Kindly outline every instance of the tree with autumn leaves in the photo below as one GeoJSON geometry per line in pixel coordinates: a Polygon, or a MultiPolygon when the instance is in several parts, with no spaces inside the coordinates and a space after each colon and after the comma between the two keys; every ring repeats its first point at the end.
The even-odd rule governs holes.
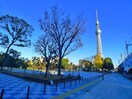
{"type": "Polygon", "coordinates": [[[101,69],[103,65],[103,59],[98,53],[94,58],[94,62],[93,62],[96,68],[97,68],[101,69]]]}

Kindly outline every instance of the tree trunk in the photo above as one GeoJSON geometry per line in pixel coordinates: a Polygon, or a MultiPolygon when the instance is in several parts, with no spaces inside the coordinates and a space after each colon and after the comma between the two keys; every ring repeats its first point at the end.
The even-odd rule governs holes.
{"type": "Polygon", "coordinates": [[[26,72],[26,68],[24,68],[24,75],[26,72]]]}
{"type": "Polygon", "coordinates": [[[49,69],[49,64],[46,64],[46,69],[45,78],[47,76],[49,69]]]}
{"type": "Polygon", "coordinates": [[[13,67],[10,67],[10,72],[12,72],[13,67]]]}
{"type": "Polygon", "coordinates": [[[61,69],[62,59],[63,58],[59,57],[58,68],[58,75],[61,75],[61,69]]]}

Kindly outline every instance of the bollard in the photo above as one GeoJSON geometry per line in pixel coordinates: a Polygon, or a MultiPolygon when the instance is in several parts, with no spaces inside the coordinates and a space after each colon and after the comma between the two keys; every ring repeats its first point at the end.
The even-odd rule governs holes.
{"type": "Polygon", "coordinates": [[[102,73],[102,80],[104,80],[104,75],[102,73]]]}
{"type": "Polygon", "coordinates": [[[46,82],[44,85],[44,95],[46,92],[46,82]]]}
{"type": "Polygon", "coordinates": [[[70,80],[70,88],[72,84],[72,80],[70,80]]]}
{"type": "Polygon", "coordinates": [[[75,80],[75,86],[76,84],[76,78],[75,80]]]}
{"type": "Polygon", "coordinates": [[[64,89],[65,87],[65,80],[64,82],[64,89]]]}
{"type": "Polygon", "coordinates": [[[0,99],[4,98],[3,97],[4,91],[4,89],[2,89],[0,99]]]}
{"type": "Polygon", "coordinates": [[[27,97],[27,99],[29,99],[29,98],[30,86],[28,86],[27,97]]]}
{"type": "Polygon", "coordinates": [[[56,82],[56,86],[55,90],[57,91],[57,84],[56,82]]]}
{"type": "Polygon", "coordinates": [[[82,79],[82,84],[83,82],[83,77],[82,79]]]}

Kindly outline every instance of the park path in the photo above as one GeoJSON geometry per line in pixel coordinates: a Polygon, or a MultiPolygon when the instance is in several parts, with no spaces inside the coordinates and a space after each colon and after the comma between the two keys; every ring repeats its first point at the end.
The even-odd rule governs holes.
{"type": "MultiPolygon", "coordinates": [[[[84,92],[74,97],[74,99],[132,99],[132,81],[127,79],[126,77],[125,79],[122,75],[115,73],[110,73],[112,74],[108,74],[103,81],[100,82],[97,86],[92,89],[90,89],[90,91],[84,91],[84,92]]],[[[87,89],[88,90],[89,90],[89,88],[87,89]]]]}

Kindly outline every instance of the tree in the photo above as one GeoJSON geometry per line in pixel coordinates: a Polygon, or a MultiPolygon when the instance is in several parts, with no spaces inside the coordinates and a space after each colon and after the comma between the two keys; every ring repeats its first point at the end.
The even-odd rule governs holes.
{"type": "Polygon", "coordinates": [[[61,73],[62,58],[71,52],[81,47],[82,45],[80,37],[80,33],[84,32],[84,22],[80,19],[82,18],[79,18],[74,22],[71,20],[69,15],[66,16],[64,13],[59,12],[57,7],[55,6],[56,7],[52,7],[51,12],[45,11],[44,18],[43,18],[39,20],[40,27],[46,34],[50,35],[50,36],[54,41],[56,43],[58,55],[59,58],[58,63],[58,75],[62,74],[61,73]]]}
{"type": "Polygon", "coordinates": [[[9,54],[11,56],[15,59],[17,59],[21,54],[21,53],[13,49],[10,49],[9,54]]]}
{"type": "Polygon", "coordinates": [[[4,55],[4,53],[0,53],[0,66],[2,66],[4,55]]]}
{"type": "Polygon", "coordinates": [[[91,61],[87,60],[85,60],[84,64],[85,68],[88,68],[86,69],[91,70],[92,66],[93,66],[91,61]]]}
{"type": "MultiPolygon", "coordinates": [[[[17,62],[19,59],[19,55],[20,57],[21,53],[16,51],[17,50],[11,49],[10,49],[8,54],[8,58],[6,59],[5,64],[6,66],[10,67],[10,72],[14,66],[16,69],[18,65],[17,66],[17,62]]],[[[1,65],[2,67],[4,56],[5,58],[5,53],[2,53],[0,56],[1,65]]]]}
{"type": "Polygon", "coordinates": [[[26,47],[29,47],[27,46],[31,45],[31,41],[28,39],[32,36],[31,34],[33,31],[33,27],[26,22],[25,20],[21,19],[20,19],[17,17],[10,16],[8,15],[4,15],[6,16],[1,16],[0,19],[0,28],[6,31],[6,33],[0,33],[0,45],[6,49],[5,54],[4,60],[3,64],[1,68],[2,69],[5,64],[5,62],[9,54],[9,49],[10,51],[11,46],[26,47]]]}
{"type": "MultiPolygon", "coordinates": [[[[9,54],[5,64],[6,66],[11,67],[12,70],[12,67],[17,67],[17,62],[19,58],[19,57],[21,54],[22,53],[15,51],[17,50],[11,49],[9,50],[9,54]]],[[[5,54],[4,53],[0,53],[0,66],[2,66],[4,57],[5,57],[5,54]]]]}
{"type": "Polygon", "coordinates": [[[46,71],[45,75],[46,77],[49,70],[49,66],[51,66],[51,65],[56,57],[57,57],[56,52],[56,45],[52,39],[49,35],[44,35],[40,37],[39,38],[34,46],[35,46],[35,51],[41,54],[41,56],[42,54],[44,58],[44,62],[46,66],[46,71]]]}
{"type": "Polygon", "coordinates": [[[130,68],[128,72],[128,73],[132,75],[132,68],[130,68]]]}
{"type": "Polygon", "coordinates": [[[25,73],[28,66],[29,66],[28,61],[28,59],[23,57],[22,57],[20,58],[19,58],[17,62],[17,66],[22,67],[24,69],[24,73],[25,73]]]}
{"type": "Polygon", "coordinates": [[[96,67],[101,69],[103,65],[103,60],[99,54],[97,54],[94,58],[94,63],[96,67]]]}
{"type": "Polygon", "coordinates": [[[60,68],[65,69],[69,69],[70,67],[69,59],[67,58],[63,58],[62,61],[62,66],[61,64],[62,67],[60,68]]]}
{"type": "Polygon", "coordinates": [[[27,63],[29,68],[30,66],[30,69],[33,65],[33,64],[32,60],[28,60],[27,63]]]}
{"type": "Polygon", "coordinates": [[[92,66],[92,62],[91,62],[88,60],[83,60],[83,63],[85,67],[87,67],[92,66]]]}
{"type": "Polygon", "coordinates": [[[9,56],[11,56],[6,59],[10,58],[9,59],[9,60],[5,62],[8,63],[8,61],[10,61],[9,64],[6,65],[9,66],[10,63],[11,65],[10,64],[11,67],[10,72],[12,69],[12,67],[17,67],[18,66],[17,63],[18,60],[20,55],[21,55],[21,53],[13,49],[10,49],[9,52],[9,56]]]}
{"type": "Polygon", "coordinates": [[[111,58],[108,57],[104,59],[103,68],[106,69],[110,70],[114,69],[114,66],[112,61],[111,58]]]}
{"type": "Polygon", "coordinates": [[[33,57],[32,62],[33,60],[33,66],[37,67],[38,70],[42,70],[45,66],[44,61],[43,63],[44,59],[43,57],[33,57]]]}
{"type": "Polygon", "coordinates": [[[40,66],[40,59],[37,57],[32,57],[33,66],[37,68],[40,66]]]}

